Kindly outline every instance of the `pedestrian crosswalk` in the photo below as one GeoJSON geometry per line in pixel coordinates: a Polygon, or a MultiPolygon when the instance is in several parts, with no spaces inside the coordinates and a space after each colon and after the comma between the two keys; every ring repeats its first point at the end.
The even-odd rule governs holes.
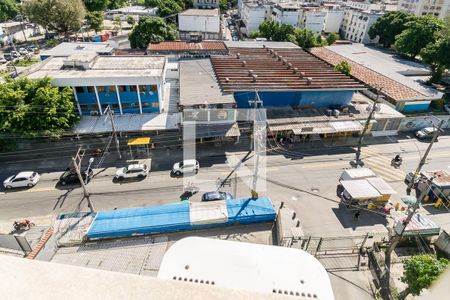
{"type": "Polygon", "coordinates": [[[379,176],[388,182],[392,182],[401,181],[405,179],[405,174],[402,170],[393,168],[391,165],[391,158],[383,154],[381,154],[375,150],[368,148],[362,148],[362,159],[365,164],[365,166],[370,168],[379,176]]]}

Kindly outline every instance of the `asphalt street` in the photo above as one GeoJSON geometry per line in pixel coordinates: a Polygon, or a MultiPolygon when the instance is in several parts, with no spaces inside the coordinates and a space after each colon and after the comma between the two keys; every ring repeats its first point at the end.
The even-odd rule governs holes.
{"type": "MultiPolygon", "coordinates": [[[[354,159],[354,148],[324,148],[315,152],[303,153],[297,150],[281,149],[267,153],[266,157],[267,165],[265,177],[267,181],[267,190],[259,193],[279,202],[283,201],[294,209],[300,215],[305,230],[313,235],[341,233],[349,228],[361,230],[375,230],[371,225],[378,224],[379,220],[368,213],[367,222],[355,228],[339,215],[336,193],[337,181],[343,169],[349,168],[349,161],[354,159]]],[[[182,178],[170,177],[170,167],[174,161],[171,156],[163,159],[166,163],[162,164],[145,179],[140,181],[132,180],[121,182],[113,181],[116,168],[95,169],[95,178],[87,185],[96,210],[154,205],[178,201],[183,191],[183,185],[195,178],[186,177],[184,183],[182,178]]],[[[4,222],[23,217],[30,218],[84,210],[88,210],[81,187],[60,187],[56,184],[61,172],[43,173],[40,182],[34,188],[9,191],[0,190],[0,221],[4,222]]],[[[371,145],[362,149],[367,160],[378,159],[367,163],[379,175],[386,178],[399,193],[395,198],[399,199],[404,193],[405,186],[403,182],[404,173],[415,169],[420,158],[428,144],[414,139],[406,139],[387,144],[371,145]],[[403,158],[402,173],[395,170],[389,165],[390,159],[400,152],[403,158]]],[[[201,169],[196,179],[203,182],[202,191],[193,197],[192,201],[199,201],[202,192],[215,189],[217,178],[225,178],[231,169],[225,162],[225,158],[212,157],[200,159],[201,169]]],[[[450,137],[444,135],[433,147],[424,169],[448,169],[450,162],[450,137]]],[[[250,196],[250,173],[244,173],[244,179],[238,177],[236,189],[233,185],[224,189],[240,197],[250,196]]],[[[252,169],[253,158],[245,163],[252,169]]],[[[246,152],[239,152],[236,157],[243,157],[246,152]]],[[[2,180],[9,175],[1,172],[2,180]]]]}

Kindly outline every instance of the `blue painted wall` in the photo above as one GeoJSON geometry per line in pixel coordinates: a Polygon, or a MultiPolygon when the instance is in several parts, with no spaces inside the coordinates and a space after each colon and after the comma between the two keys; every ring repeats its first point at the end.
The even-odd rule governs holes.
{"type": "Polygon", "coordinates": [[[431,102],[432,101],[424,103],[422,101],[417,103],[411,102],[406,103],[402,106],[398,106],[396,107],[399,111],[407,113],[408,112],[415,112],[424,111],[428,110],[431,102]]]}
{"type": "Polygon", "coordinates": [[[88,87],[79,87],[76,89],[82,89],[83,91],[84,92],[77,91],[77,97],[82,111],[82,115],[89,115],[91,111],[99,111],[98,106],[95,94],[95,92],[89,92],[87,88],[88,87]]]}
{"type": "MultiPolygon", "coordinates": [[[[260,98],[263,102],[264,107],[273,107],[294,106],[307,107],[309,106],[321,108],[337,108],[350,102],[355,91],[270,91],[262,92],[258,92],[260,98]]],[[[239,108],[249,108],[249,100],[255,100],[255,92],[235,92],[234,97],[239,108]]]]}
{"type": "Polygon", "coordinates": [[[149,85],[145,86],[145,93],[141,88],[140,93],[141,100],[143,111],[143,113],[150,113],[159,112],[159,106],[158,95],[157,86],[155,85],[149,85]]]}

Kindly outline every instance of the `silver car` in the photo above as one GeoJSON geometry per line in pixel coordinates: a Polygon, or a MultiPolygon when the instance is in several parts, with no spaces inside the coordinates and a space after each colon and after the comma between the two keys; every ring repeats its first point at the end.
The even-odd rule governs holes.
{"type": "Polygon", "coordinates": [[[147,165],[145,164],[131,164],[126,167],[118,169],[116,172],[115,178],[119,180],[122,180],[126,178],[145,178],[148,174],[149,173],[149,169],[147,165]]]}

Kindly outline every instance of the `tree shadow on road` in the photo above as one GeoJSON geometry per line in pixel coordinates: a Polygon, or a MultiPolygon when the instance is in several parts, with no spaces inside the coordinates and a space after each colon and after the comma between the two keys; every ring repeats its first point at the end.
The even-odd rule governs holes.
{"type": "Polygon", "coordinates": [[[66,192],[58,197],[53,208],[53,211],[56,210],[59,204],[59,208],[63,208],[62,207],[66,199],[69,195],[74,189],[72,188],[68,188],[66,192]]]}

